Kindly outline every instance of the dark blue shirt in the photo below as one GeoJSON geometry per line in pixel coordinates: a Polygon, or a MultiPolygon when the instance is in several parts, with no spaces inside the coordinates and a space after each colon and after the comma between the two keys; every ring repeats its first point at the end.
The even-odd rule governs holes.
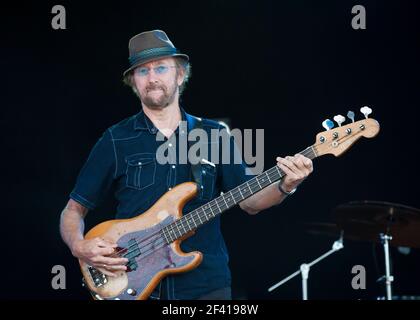
{"type": "MultiPolygon", "coordinates": [[[[163,194],[178,184],[188,181],[194,181],[191,172],[191,165],[180,160],[181,153],[177,150],[174,161],[166,164],[159,164],[156,157],[157,150],[163,143],[167,144],[175,138],[180,144],[173,143],[171,148],[181,147],[181,135],[188,135],[194,118],[181,109],[182,118],[188,122],[186,130],[179,126],[169,140],[157,141],[158,130],[143,111],[114,125],[105,131],[92,150],[77,179],[75,187],[69,197],[91,210],[95,209],[112,191],[118,203],[116,219],[134,217],[149,209],[163,194]]],[[[231,286],[231,276],[228,264],[229,259],[227,249],[220,229],[220,217],[218,216],[211,221],[197,229],[195,234],[181,243],[181,248],[187,252],[197,250],[203,252],[203,261],[197,268],[189,272],[166,277],[151,296],[159,295],[161,290],[165,290],[164,296],[170,299],[194,299],[216,289],[231,286]]],[[[226,140],[220,138],[210,139],[215,130],[225,130],[224,126],[215,121],[202,119],[202,127],[208,134],[208,160],[214,159],[213,153],[215,146],[218,150],[218,161],[214,162],[215,166],[208,164],[201,164],[201,181],[202,187],[197,197],[189,201],[184,207],[183,214],[187,213],[217,197],[222,192],[226,192],[254,177],[245,173],[246,163],[235,164],[232,154],[239,151],[232,137],[226,140]],[[231,151],[231,161],[227,164],[222,164],[223,147],[231,151]]]]}

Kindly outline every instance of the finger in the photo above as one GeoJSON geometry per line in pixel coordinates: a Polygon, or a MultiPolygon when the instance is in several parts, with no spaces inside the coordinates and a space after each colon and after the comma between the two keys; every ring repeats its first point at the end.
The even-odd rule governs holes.
{"type": "Polygon", "coordinates": [[[297,177],[293,171],[288,167],[285,165],[281,163],[278,163],[278,165],[284,172],[289,178],[293,179],[293,180],[297,178],[297,177]]]}
{"type": "Polygon", "coordinates": [[[299,170],[306,169],[305,165],[304,167],[304,162],[302,158],[303,157],[293,156],[295,157],[291,157],[290,161],[291,160],[295,165],[299,170]]]}
{"type": "Polygon", "coordinates": [[[117,277],[117,274],[102,267],[96,267],[97,271],[98,270],[102,273],[108,276],[115,277],[117,277]]]}
{"type": "Polygon", "coordinates": [[[112,272],[121,270],[122,271],[126,271],[127,269],[128,268],[124,265],[106,265],[106,267],[105,267],[107,270],[112,271],[112,272]]]}
{"type": "Polygon", "coordinates": [[[128,261],[128,259],[124,258],[114,258],[106,257],[100,256],[102,257],[98,257],[96,261],[97,264],[116,265],[125,265],[128,261]]]}
{"type": "Polygon", "coordinates": [[[296,174],[300,171],[294,162],[294,158],[289,156],[286,157],[282,159],[284,160],[280,161],[285,165],[292,171],[296,174]]]}
{"type": "Polygon", "coordinates": [[[296,154],[295,157],[299,158],[302,162],[305,168],[306,168],[310,171],[308,172],[312,172],[313,169],[313,165],[312,160],[306,157],[301,154],[296,154]]]}
{"type": "Polygon", "coordinates": [[[99,238],[96,239],[98,239],[97,241],[97,245],[101,247],[106,247],[106,248],[110,247],[113,248],[117,247],[117,244],[113,242],[103,239],[99,238]]]}
{"type": "Polygon", "coordinates": [[[311,171],[312,170],[307,168],[305,164],[307,161],[311,162],[311,160],[307,158],[300,154],[298,154],[293,157],[290,157],[290,161],[292,161],[296,168],[296,170],[295,172],[298,177],[299,180],[305,179],[310,173],[311,171]]]}
{"type": "Polygon", "coordinates": [[[310,174],[313,170],[313,164],[312,160],[308,159],[307,158],[304,162],[305,166],[309,171],[310,174]]]}
{"type": "Polygon", "coordinates": [[[97,247],[93,249],[92,252],[95,256],[105,256],[113,254],[115,252],[114,248],[106,247],[97,247]]]}
{"type": "MultiPolygon", "coordinates": [[[[281,163],[287,167],[293,173],[288,173],[289,177],[293,180],[299,181],[302,180],[308,175],[307,170],[303,165],[303,164],[299,167],[291,161],[283,158],[284,161],[279,162],[281,163]]],[[[291,158],[293,157],[289,157],[287,158],[291,158]]]]}

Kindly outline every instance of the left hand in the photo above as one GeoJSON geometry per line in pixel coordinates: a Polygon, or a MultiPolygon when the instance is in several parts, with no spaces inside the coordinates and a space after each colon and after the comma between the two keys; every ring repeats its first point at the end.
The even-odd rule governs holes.
{"type": "Polygon", "coordinates": [[[287,192],[289,192],[296,188],[300,183],[312,173],[313,169],[312,160],[300,154],[296,154],[293,156],[286,156],[285,158],[279,157],[276,158],[277,164],[286,174],[286,175],[280,183],[283,189],[287,192]]]}

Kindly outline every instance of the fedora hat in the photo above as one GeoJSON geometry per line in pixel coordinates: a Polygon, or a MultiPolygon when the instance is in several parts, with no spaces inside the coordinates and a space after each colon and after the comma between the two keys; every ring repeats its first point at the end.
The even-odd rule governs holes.
{"type": "Polygon", "coordinates": [[[126,76],[128,72],[145,63],[158,59],[168,57],[180,57],[188,61],[189,57],[185,54],[180,53],[170,40],[164,31],[160,30],[154,30],[150,31],[146,31],[136,35],[129,40],[129,68],[125,71],[123,75],[126,76]]]}

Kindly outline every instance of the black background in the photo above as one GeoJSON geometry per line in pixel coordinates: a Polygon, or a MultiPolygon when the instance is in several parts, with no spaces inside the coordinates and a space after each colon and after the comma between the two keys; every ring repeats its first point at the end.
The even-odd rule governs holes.
{"type": "MultiPolygon", "coordinates": [[[[120,1],[93,3],[57,2],[1,4],[1,60],[2,196],[2,287],[0,298],[9,299],[89,299],[81,285],[77,262],[59,237],[59,217],[80,169],[93,145],[107,127],[139,111],[140,105],[137,99],[122,82],[122,72],[127,67],[128,39],[139,32],[154,29],[163,29],[179,49],[190,56],[193,76],[181,100],[187,112],[209,118],[229,118],[233,128],[265,129],[265,169],[273,166],[277,155],[293,154],[313,143],[324,119],[353,110],[361,120],[360,107],[368,105],[381,125],[381,133],[373,140],[361,140],[339,159],[329,156],[314,160],[315,171],[296,193],[281,205],[251,217],[235,208],[223,216],[223,231],[230,251],[234,299],[301,299],[300,279],[296,278],[271,293],[267,292],[268,287],[295,271],[301,263],[310,261],[329,250],[335,238],[307,234],[303,222],[330,222],[333,207],[354,200],[379,200],[420,207],[418,194],[417,123],[419,100],[419,34],[418,5],[412,1],[219,1],[171,2],[120,1]],[[353,30],[351,8],[359,3],[367,10],[367,30],[353,30]],[[66,7],[67,30],[53,30],[51,9],[56,3],[66,7]],[[63,265],[67,272],[66,290],[53,290],[51,285],[53,265],[63,265]]],[[[373,300],[385,294],[383,286],[375,282],[383,273],[383,254],[381,248],[366,242],[345,241],[343,249],[310,269],[309,297],[313,299],[330,299],[373,300]],[[367,290],[353,290],[351,269],[355,265],[364,265],[367,273],[367,290]]],[[[394,295],[420,295],[419,249],[413,249],[409,255],[403,255],[392,247],[394,286],[394,295]]],[[[115,204],[110,198],[102,207],[87,216],[87,229],[104,220],[112,218],[115,204]]]]}

